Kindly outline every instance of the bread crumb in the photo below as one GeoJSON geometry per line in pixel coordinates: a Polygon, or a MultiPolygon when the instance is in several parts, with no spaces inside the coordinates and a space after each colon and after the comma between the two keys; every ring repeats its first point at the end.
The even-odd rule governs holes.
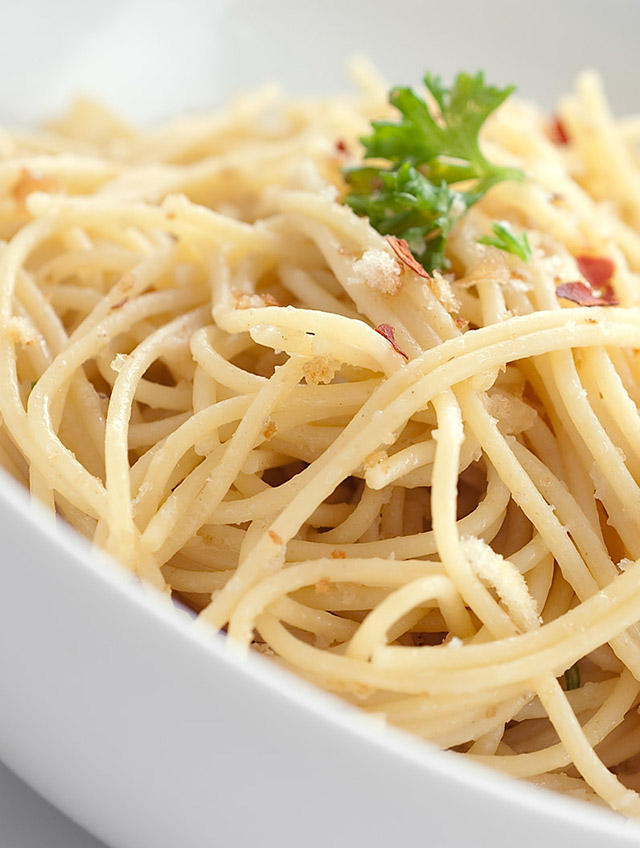
{"type": "Polygon", "coordinates": [[[507,608],[517,626],[524,630],[532,630],[541,624],[535,601],[529,592],[524,578],[513,564],[491,548],[483,539],[472,536],[464,536],[460,539],[463,552],[475,574],[485,583],[493,587],[500,599],[507,608]]]}
{"type": "Polygon", "coordinates": [[[344,550],[338,549],[334,549],[331,553],[331,557],[335,559],[345,559],[346,557],[346,553],[344,550]]]}
{"type": "Polygon", "coordinates": [[[361,258],[354,262],[352,282],[366,285],[380,294],[395,295],[402,289],[401,267],[398,261],[387,251],[375,248],[369,248],[363,254],[361,258]]]}
{"type": "Polygon", "coordinates": [[[267,424],[263,430],[263,437],[268,441],[275,435],[276,431],[276,427],[275,423],[270,419],[267,424]]]}
{"type": "Polygon", "coordinates": [[[117,353],[110,365],[110,369],[115,372],[119,373],[125,364],[129,357],[127,354],[117,353]]]}
{"type": "Polygon", "coordinates": [[[323,355],[319,355],[313,357],[304,363],[302,368],[303,376],[308,384],[318,385],[330,383],[333,379],[341,364],[331,356],[323,355]]]}
{"type": "Polygon", "coordinates": [[[370,469],[374,467],[388,458],[387,452],[383,450],[377,450],[365,458],[363,465],[365,471],[370,469]]]}
{"type": "Polygon", "coordinates": [[[241,310],[251,308],[260,308],[270,306],[282,306],[274,296],[269,293],[256,293],[250,294],[239,292],[234,290],[231,294],[234,300],[236,309],[241,310]]]}
{"type": "Polygon", "coordinates": [[[315,591],[320,594],[327,594],[330,590],[330,580],[326,577],[325,577],[315,583],[315,591]]]}
{"type": "Polygon", "coordinates": [[[25,317],[15,316],[8,321],[6,327],[6,332],[9,339],[15,343],[24,346],[30,346],[38,344],[42,341],[42,336],[31,324],[25,317]]]}
{"type": "Polygon", "coordinates": [[[429,288],[435,296],[450,314],[459,312],[461,306],[460,302],[453,292],[450,284],[446,277],[438,270],[434,270],[428,281],[429,288]]]}

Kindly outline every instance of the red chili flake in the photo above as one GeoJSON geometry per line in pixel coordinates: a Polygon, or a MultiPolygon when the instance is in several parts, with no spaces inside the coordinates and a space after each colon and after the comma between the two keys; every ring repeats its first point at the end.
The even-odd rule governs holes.
{"type": "Polygon", "coordinates": [[[335,143],[335,147],[337,152],[344,154],[348,152],[348,149],[346,143],[343,139],[337,139],[335,143]]]}
{"type": "Polygon", "coordinates": [[[551,124],[551,138],[554,143],[559,144],[566,144],[570,141],[564,125],[558,116],[553,116],[551,124]]]}
{"type": "Polygon", "coordinates": [[[398,258],[402,262],[414,272],[425,279],[431,279],[431,276],[415,258],[412,253],[406,240],[392,236],[387,236],[386,240],[398,258]]]}
{"type": "Polygon", "coordinates": [[[383,336],[392,346],[394,350],[408,361],[409,358],[405,352],[401,350],[396,341],[395,336],[395,329],[390,325],[384,323],[374,328],[376,332],[383,336]]]}
{"type": "Polygon", "coordinates": [[[603,287],[602,292],[598,294],[586,284],[579,281],[560,284],[556,289],[557,296],[568,300],[581,306],[616,306],[619,302],[613,290],[610,286],[603,287]]]}
{"type": "Polygon", "coordinates": [[[615,270],[615,266],[612,260],[608,257],[583,255],[576,257],[577,264],[581,273],[592,286],[599,288],[607,285],[612,277],[615,270]]]}

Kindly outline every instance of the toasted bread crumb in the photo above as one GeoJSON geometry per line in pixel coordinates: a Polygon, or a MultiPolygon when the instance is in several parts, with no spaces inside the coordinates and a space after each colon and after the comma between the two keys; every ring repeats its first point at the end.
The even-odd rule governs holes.
{"type": "Polygon", "coordinates": [[[240,310],[251,308],[260,308],[270,306],[282,306],[274,296],[269,293],[257,293],[249,294],[236,291],[232,291],[232,296],[234,300],[236,308],[240,310]]]}
{"type": "Polygon", "coordinates": [[[306,383],[315,385],[330,383],[341,366],[332,356],[319,355],[313,357],[303,364],[302,370],[306,383]]]}
{"type": "Polygon", "coordinates": [[[429,287],[435,296],[450,314],[459,312],[460,308],[460,302],[453,292],[449,282],[445,276],[437,270],[434,270],[428,282],[429,287]]]}
{"type": "Polygon", "coordinates": [[[24,346],[31,346],[37,344],[42,341],[42,337],[38,331],[24,318],[19,316],[15,316],[8,321],[5,329],[9,339],[15,343],[24,346]]]}
{"type": "Polygon", "coordinates": [[[377,465],[388,458],[387,452],[383,450],[377,450],[371,454],[366,457],[363,464],[365,471],[377,465]]]}

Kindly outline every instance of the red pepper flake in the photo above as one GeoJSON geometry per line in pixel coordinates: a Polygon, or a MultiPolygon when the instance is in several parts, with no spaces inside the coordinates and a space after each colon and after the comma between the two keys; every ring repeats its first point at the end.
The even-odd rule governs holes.
{"type": "Polygon", "coordinates": [[[334,549],[331,553],[331,557],[335,559],[345,559],[346,557],[346,553],[344,550],[340,549],[334,549]]]}
{"type": "Polygon", "coordinates": [[[268,534],[274,544],[280,546],[284,543],[280,535],[275,532],[275,531],[270,530],[269,529],[268,534]]]}
{"type": "Polygon", "coordinates": [[[395,336],[395,330],[391,325],[383,323],[373,329],[382,336],[393,346],[394,350],[408,361],[409,358],[405,352],[401,350],[396,341],[395,336]]]}
{"type": "Polygon", "coordinates": [[[336,151],[342,154],[347,154],[348,150],[346,143],[343,139],[338,139],[335,143],[335,147],[336,151]]]}
{"type": "Polygon", "coordinates": [[[602,256],[594,256],[582,255],[575,258],[581,274],[583,275],[590,285],[599,288],[607,285],[612,277],[616,267],[610,258],[602,256]]]}
{"type": "Polygon", "coordinates": [[[410,268],[413,272],[426,279],[431,279],[431,276],[415,258],[412,253],[406,240],[392,236],[387,236],[386,240],[400,261],[410,268]]]}
{"type": "Polygon", "coordinates": [[[550,135],[553,142],[559,145],[568,144],[569,138],[565,126],[557,115],[554,115],[552,119],[550,135]]]}
{"type": "Polygon", "coordinates": [[[566,299],[581,306],[616,306],[619,302],[611,286],[601,287],[601,294],[597,294],[591,287],[584,283],[579,281],[560,284],[556,289],[556,293],[558,297],[566,299]]]}

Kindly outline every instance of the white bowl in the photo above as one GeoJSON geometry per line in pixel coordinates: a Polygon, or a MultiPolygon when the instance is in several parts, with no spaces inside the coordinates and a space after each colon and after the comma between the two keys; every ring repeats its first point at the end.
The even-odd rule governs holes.
{"type": "MultiPolygon", "coordinates": [[[[619,817],[503,778],[392,730],[384,730],[338,700],[322,694],[257,657],[242,662],[229,655],[222,641],[195,634],[183,617],[111,563],[94,557],[72,533],[51,528],[10,481],[1,477],[0,524],[4,548],[0,569],[0,758],[51,801],[107,843],[124,848],[201,848],[215,846],[402,846],[424,841],[445,848],[472,843],[493,848],[556,845],[569,839],[584,848],[638,845],[640,829],[619,817]]],[[[505,0],[477,2],[337,2],[185,0],[178,4],[140,0],[93,5],[82,0],[52,5],[32,1],[13,7],[0,58],[6,86],[0,94],[0,114],[7,122],[30,121],[60,108],[76,90],[93,92],[143,120],[216,102],[233,89],[254,87],[268,78],[281,79],[295,92],[320,92],[345,87],[344,61],[351,52],[367,52],[393,81],[415,81],[426,66],[450,77],[456,70],[483,67],[492,81],[518,83],[521,92],[549,104],[570,85],[575,72],[589,64],[601,69],[615,107],[634,110],[636,44],[640,7],[632,0],[603,3],[543,0],[524,6],[505,0]]]]}

